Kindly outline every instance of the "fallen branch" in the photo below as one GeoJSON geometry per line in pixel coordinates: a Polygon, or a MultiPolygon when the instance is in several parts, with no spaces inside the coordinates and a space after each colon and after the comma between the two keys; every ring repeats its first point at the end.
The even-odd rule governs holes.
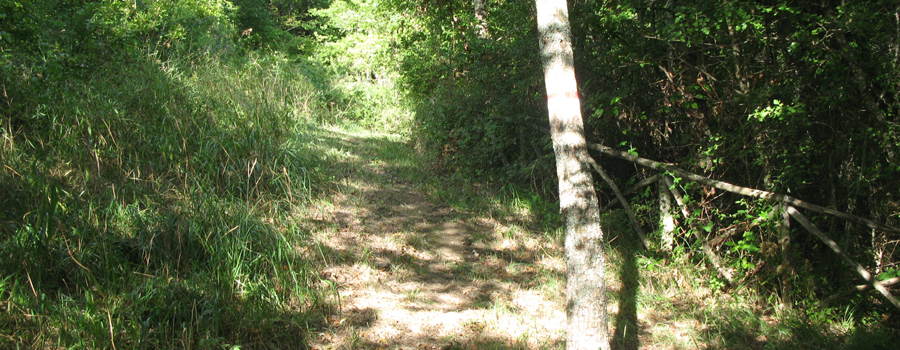
{"type": "MultiPolygon", "coordinates": [[[[827,298],[822,302],[825,304],[830,304],[836,300],[847,297],[854,294],[866,291],[872,289],[872,285],[868,284],[864,284],[862,285],[858,285],[851,287],[844,291],[838,294],[833,295],[827,298]]],[[[890,279],[884,280],[879,282],[883,287],[891,286],[900,283],[900,277],[895,277],[890,279]]]]}
{"type": "Polygon", "coordinates": [[[593,158],[589,158],[589,163],[600,175],[608,184],[612,189],[621,203],[622,203],[625,210],[631,221],[633,227],[635,231],[640,238],[644,246],[649,250],[650,248],[649,242],[646,236],[640,226],[640,224],[637,220],[635,215],[627,201],[619,189],[612,180],[605,172],[602,168],[593,158]]]}
{"type": "Polygon", "coordinates": [[[886,289],[882,283],[874,279],[870,273],[861,265],[844,252],[837,243],[832,240],[809,221],[798,211],[793,206],[787,206],[787,212],[806,229],[822,241],[827,245],[847,263],[853,267],[856,271],[866,282],[874,287],[878,291],[896,307],[900,310],[900,302],[886,289]]]}
{"type": "MultiPolygon", "coordinates": [[[[649,177],[637,183],[623,192],[621,193],[625,195],[635,192],[636,190],[651,184],[657,181],[660,175],[656,174],[649,177]]],[[[620,203],[618,197],[613,200],[601,209],[601,212],[605,211],[614,206],[615,204],[620,203]]]]}
{"type": "MultiPolygon", "coordinates": [[[[900,283],[900,277],[896,277],[880,281],[879,280],[880,285],[885,286],[889,286],[894,285],[900,283]]],[[[858,285],[853,287],[852,290],[854,292],[863,292],[872,289],[872,285],[867,284],[863,285],[858,285]]]]}
{"type": "Polygon", "coordinates": [[[623,151],[616,150],[606,146],[595,144],[588,144],[589,148],[599,151],[605,154],[629,161],[653,169],[664,170],[692,181],[730,192],[748,196],[782,202],[794,206],[817,212],[831,215],[875,229],[900,233],[900,228],[882,224],[872,220],[806,202],[786,195],[740,186],[694,174],[674,166],[635,156],[623,151]]]}

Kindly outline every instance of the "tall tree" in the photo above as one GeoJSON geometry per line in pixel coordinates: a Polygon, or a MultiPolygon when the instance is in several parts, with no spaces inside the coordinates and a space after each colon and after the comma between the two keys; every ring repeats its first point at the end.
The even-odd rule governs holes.
{"type": "Polygon", "coordinates": [[[538,29],[540,34],[540,49],[546,87],[551,134],[556,161],[561,211],[565,221],[566,238],[565,245],[567,268],[567,349],[609,349],[609,343],[605,303],[605,294],[603,236],[599,219],[599,208],[591,174],[588,167],[590,156],[587,149],[574,69],[574,61],[566,0],[536,0],[538,29]]]}

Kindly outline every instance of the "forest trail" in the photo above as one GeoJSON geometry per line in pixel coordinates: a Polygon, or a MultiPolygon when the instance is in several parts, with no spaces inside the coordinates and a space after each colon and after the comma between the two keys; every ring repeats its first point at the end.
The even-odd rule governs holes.
{"type": "MultiPolygon", "coordinates": [[[[494,217],[470,212],[437,203],[432,192],[455,190],[426,187],[427,175],[410,146],[402,140],[388,136],[330,130],[319,137],[317,142],[334,177],[330,182],[334,188],[326,189],[324,199],[314,203],[308,226],[317,242],[304,248],[310,256],[318,256],[323,267],[320,272],[324,287],[339,295],[338,310],[333,310],[322,329],[311,331],[307,339],[312,349],[523,349],[560,348],[563,344],[564,310],[564,262],[557,242],[528,230],[525,216],[494,217]]],[[[477,185],[457,191],[479,191],[477,185]]]]}

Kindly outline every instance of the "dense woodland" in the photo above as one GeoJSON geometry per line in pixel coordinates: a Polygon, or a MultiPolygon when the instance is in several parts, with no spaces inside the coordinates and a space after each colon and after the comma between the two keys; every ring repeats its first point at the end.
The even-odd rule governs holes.
{"type": "MultiPolygon", "coordinates": [[[[424,155],[434,176],[471,182],[553,203],[557,189],[533,2],[506,0],[135,0],[0,0],[0,347],[66,348],[220,348],[305,332],[334,306],[311,261],[295,255],[292,241],[303,240],[303,222],[292,214],[328,190],[329,168],[305,131],[323,125],[348,125],[399,134],[424,155]]],[[[577,77],[587,141],[676,167],[707,178],[781,194],[894,227],[900,225],[900,3],[890,0],[856,1],[575,0],[569,3],[577,77]]],[[[671,176],[672,185],[641,185],[624,194],[647,243],[641,252],[661,265],[678,260],[703,271],[704,281],[724,295],[753,289],[759,313],[781,313],[813,328],[840,324],[849,330],[835,338],[893,339],[900,333],[900,311],[880,294],[869,289],[857,271],[793,219],[785,229],[779,202],[739,195],[597,152],[592,155],[622,191],[654,176],[671,176]]],[[[900,234],[805,210],[806,217],[889,290],[900,276],[900,234]]],[[[609,184],[595,177],[603,214],[611,220],[628,221],[609,184]]],[[[560,226],[559,213],[548,209],[535,217],[542,227],[560,226]]]]}

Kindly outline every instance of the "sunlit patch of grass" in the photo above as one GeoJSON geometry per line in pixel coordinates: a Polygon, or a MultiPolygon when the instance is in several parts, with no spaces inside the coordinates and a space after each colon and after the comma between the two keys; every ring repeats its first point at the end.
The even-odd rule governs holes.
{"type": "Polygon", "coordinates": [[[412,303],[423,303],[431,301],[424,297],[421,288],[413,288],[405,291],[404,293],[406,300],[412,303]]]}

